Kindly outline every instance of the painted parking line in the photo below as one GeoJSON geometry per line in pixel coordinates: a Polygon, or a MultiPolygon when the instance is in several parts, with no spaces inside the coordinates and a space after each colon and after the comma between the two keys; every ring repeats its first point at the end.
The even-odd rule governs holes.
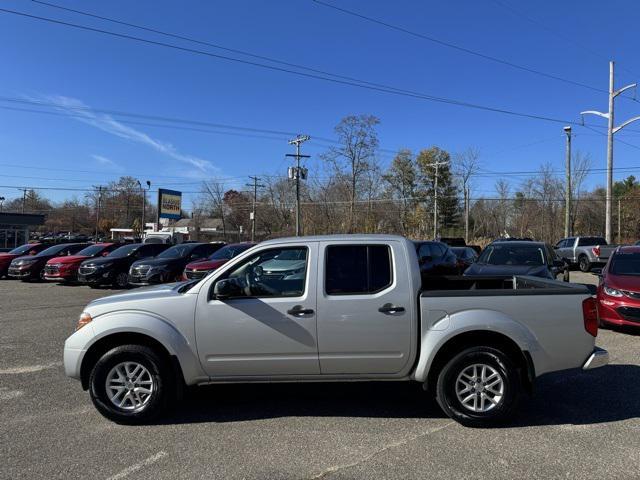
{"type": "Polygon", "coordinates": [[[35,365],[19,367],[15,367],[7,369],[0,369],[0,375],[12,375],[38,372],[44,370],[55,368],[62,366],[62,362],[53,362],[45,364],[35,365]]]}
{"type": "Polygon", "coordinates": [[[142,461],[137,463],[130,466],[110,477],[106,480],[118,480],[124,478],[133,473],[137,471],[158,461],[168,455],[166,451],[160,451],[154,455],[142,461]]]}

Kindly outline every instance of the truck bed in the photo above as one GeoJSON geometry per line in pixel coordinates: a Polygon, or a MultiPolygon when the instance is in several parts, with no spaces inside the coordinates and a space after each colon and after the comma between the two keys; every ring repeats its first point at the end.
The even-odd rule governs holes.
{"type": "Polygon", "coordinates": [[[589,288],[585,285],[562,282],[527,276],[495,276],[475,277],[453,276],[423,276],[422,280],[421,295],[430,297],[451,296],[482,296],[497,295],[502,296],[525,295],[556,295],[591,294],[589,288]]]}

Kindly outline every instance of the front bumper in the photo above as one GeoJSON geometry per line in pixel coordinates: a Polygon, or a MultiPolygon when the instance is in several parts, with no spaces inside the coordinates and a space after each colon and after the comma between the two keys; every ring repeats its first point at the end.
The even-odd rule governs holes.
{"type": "Polygon", "coordinates": [[[609,355],[608,351],[598,347],[594,347],[594,350],[583,365],[582,368],[584,370],[589,370],[601,367],[607,365],[609,362],[609,355]]]}
{"type": "Polygon", "coordinates": [[[80,283],[94,285],[98,285],[112,283],[113,279],[112,271],[103,272],[98,271],[88,274],[84,274],[78,273],[77,280],[80,283]]]}
{"type": "Polygon", "coordinates": [[[165,283],[170,276],[170,273],[165,271],[159,272],[153,272],[149,273],[145,275],[141,275],[129,274],[128,281],[129,284],[135,286],[145,286],[158,284],[165,283]]]}
{"type": "Polygon", "coordinates": [[[32,274],[32,273],[31,269],[21,270],[23,269],[13,268],[9,268],[8,272],[8,276],[14,278],[20,279],[24,279],[31,278],[32,274]]]}

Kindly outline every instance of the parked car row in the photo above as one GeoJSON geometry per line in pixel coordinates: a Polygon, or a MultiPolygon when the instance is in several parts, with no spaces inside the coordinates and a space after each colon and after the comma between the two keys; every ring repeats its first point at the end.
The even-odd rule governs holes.
{"type": "Polygon", "coordinates": [[[0,278],[5,277],[24,280],[43,280],[62,283],[75,283],[84,284],[94,287],[105,285],[122,288],[163,283],[203,277],[240,253],[255,245],[251,243],[226,244],[222,242],[207,243],[187,242],[176,245],[160,243],[127,243],[104,242],[91,244],[85,243],[66,243],[60,244],[30,243],[0,254],[0,278]]]}

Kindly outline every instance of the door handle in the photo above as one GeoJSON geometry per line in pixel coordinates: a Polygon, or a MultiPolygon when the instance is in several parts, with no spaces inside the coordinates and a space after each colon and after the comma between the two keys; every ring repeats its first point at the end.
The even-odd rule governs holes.
{"type": "Polygon", "coordinates": [[[378,309],[379,312],[383,313],[387,313],[391,314],[403,312],[405,311],[405,308],[401,306],[396,306],[390,303],[387,303],[378,309]]]}
{"type": "Polygon", "coordinates": [[[310,315],[314,313],[314,309],[305,309],[298,305],[288,310],[287,311],[288,314],[293,316],[302,317],[300,316],[310,315]]]}

